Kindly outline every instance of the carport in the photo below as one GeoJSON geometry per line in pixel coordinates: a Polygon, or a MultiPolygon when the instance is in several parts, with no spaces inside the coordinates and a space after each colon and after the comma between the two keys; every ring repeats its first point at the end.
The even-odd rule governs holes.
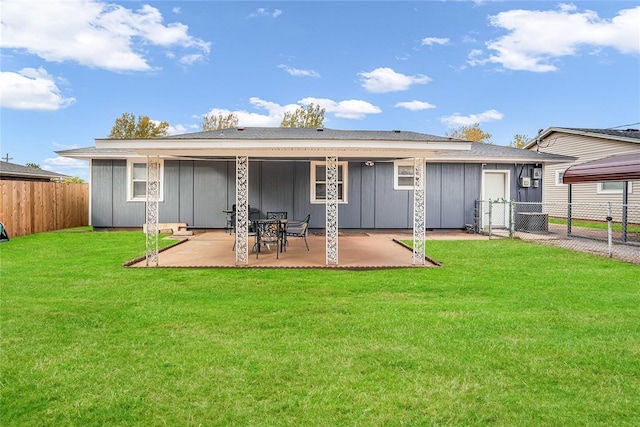
{"type": "Polygon", "coordinates": [[[631,153],[633,154],[616,155],[572,166],[566,170],[563,176],[563,183],[568,184],[568,219],[567,223],[568,227],[568,234],[571,235],[571,214],[572,192],[572,184],[591,182],[623,182],[622,197],[622,241],[627,242],[627,217],[628,191],[629,181],[640,180],[640,153],[631,153]]]}

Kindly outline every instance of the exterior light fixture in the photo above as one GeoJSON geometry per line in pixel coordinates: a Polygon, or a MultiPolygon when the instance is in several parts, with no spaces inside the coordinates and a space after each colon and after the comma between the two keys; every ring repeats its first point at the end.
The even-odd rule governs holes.
{"type": "Polygon", "coordinates": [[[368,160],[364,162],[364,165],[370,167],[372,167],[374,164],[374,162],[370,160],[368,160]]]}

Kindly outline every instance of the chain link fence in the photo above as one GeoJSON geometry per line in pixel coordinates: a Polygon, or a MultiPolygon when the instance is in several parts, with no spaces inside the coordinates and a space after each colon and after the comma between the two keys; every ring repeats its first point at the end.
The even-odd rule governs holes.
{"type": "Polygon", "coordinates": [[[478,233],[486,234],[491,238],[515,238],[558,246],[640,264],[640,205],[605,203],[540,203],[505,201],[480,201],[476,201],[474,230],[478,233]]]}

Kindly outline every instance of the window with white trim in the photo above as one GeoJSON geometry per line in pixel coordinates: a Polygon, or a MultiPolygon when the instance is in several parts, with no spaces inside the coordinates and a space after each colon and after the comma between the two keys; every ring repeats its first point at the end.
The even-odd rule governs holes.
{"type": "Polygon", "coordinates": [[[555,179],[555,184],[556,186],[567,185],[563,183],[563,176],[565,172],[565,170],[556,170],[555,173],[556,181],[555,179]]]}
{"type": "Polygon", "coordinates": [[[414,190],[414,177],[415,173],[413,161],[409,162],[405,161],[395,161],[394,164],[394,189],[399,190],[414,190]]]}
{"type": "MultiPolygon", "coordinates": [[[[597,188],[597,193],[602,194],[622,194],[623,190],[623,182],[599,182],[597,188]]],[[[629,181],[628,186],[627,193],[630,194],[632,193],[632,183],[629,181]]]]}
{"type": "MultiPolygon", "coordinates": [[[[310,181],[311,185],[310,192],[310,203],[325,203],[326,199],[326,165],[324,161],[312,161],[310,169],[310,181]]],[[[347,203],[348,185],[348,162],[338,162],[338,203],[347,203]]]]}
{"type": "MultiPolygon", "coordinates": [[[[127,201],[146,201],[147,179],[147,165],[146,160],[136,159],[128,159],[127,164],[127,201]]],[[[159,201],[163,201],[164,162],[161,158],[160,162],[159,187],[159,201]]]]}

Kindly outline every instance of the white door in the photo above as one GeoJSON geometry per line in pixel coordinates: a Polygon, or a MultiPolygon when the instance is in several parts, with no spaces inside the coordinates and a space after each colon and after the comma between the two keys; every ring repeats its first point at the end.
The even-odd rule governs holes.
{"type": "Polygon", "coordinates": [[[509,211],[508,207],[509,193],[509,171],[483,171],[483,218],[483,228],[489,226],[489,201],[494,202],[500,200],[506,203],[492,203],[491,216],[491,222],[492,228],[505,228],[508,224],[508,215],[509,211]]]}

